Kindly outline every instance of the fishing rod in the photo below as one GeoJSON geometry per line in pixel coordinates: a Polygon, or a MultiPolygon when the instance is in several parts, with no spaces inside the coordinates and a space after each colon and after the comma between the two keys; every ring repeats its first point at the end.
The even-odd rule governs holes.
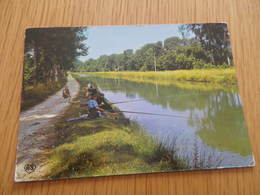
{"type": "Polygon", "coordinates": [[[141,112],[127,111],[118,111],[116,112],[127,113],[139,114],[148,115],[162,116],[173,117],[179,118],[183,118],[187,119],[189,117],[179,115],[175,115],[165,114],[159,114],[153,113],[141,112]]]}
{"type": "MultiPolygon", "coordinates": [[[[117,104],[128,103],[142,101],[147,100],[144,98],[138,98],[140,99],[129,100],[127,101],[115,102],[109,103],[112,104],[117,104]]],[[[177,95],[168,96],[164,96],[164,98],[171,97],[187,96],[190,96],[188,93],[187,95],[183,95],[175,96],[177,95]]],[[[152,97],[154,98],[150,98],[153,99],[158,98],[160,97],[152,97]]],[[[81,99],[83,99],[82,96],[81,99]]]]}
{"type": "MultiPolygon", "coordinates": [[[[140,101],[143,101],[147,99],[144,98],[139,98],[141,99],[136,99],[127,101],[117,102],[116,102],[110,104],[115,104],[128,103],[140,101]]],[[[170,97],[174,97],[187,96],[192,96],[189,94],[185,94],[187,95],[176,95],[168,96],[164,96],[164,98],[170,97]]],[[[154,97],[152,98],[148,98],[151,99],[160,98],[158,97],[154,97]]]]}
{"type": "MultiPolygon", "coordinates": [[[[118,102],[109,103],[112,104],[117,104],[128,103],[141,101],[145,101],[147,99],[143,98],[140,98],[138,99],[131,100],[118,102]]],[[[178,97],[187,96],[196,95],[200,93],[194,93],[192,94],[178,95],[163,96],[165,97],[163,98],[174,97],[178,97]]],[[[85,98],[84,96],[79,96],[79,97],[81,100],[85,98]]],[[[148,98],[151,99],[160,98],[158,97],[151,97],[153,98],[148,98]]]]}
{"type": "Polygon", "coordinates": [[[100,88],[101,91],[108,90],[114,91],[117,90],[121,90],[119,89],[108,89],[110,88],[106,89],[107,88],[104,89],[100,88]]]}
{"type": "MultiPolygon", "coordinates": [[[[142,101],[145,99],[139,99],[135,100],[125,101],[120,102],[108,103],[109,104],[115,104],[113,105],[118,104],[126,103],[133,102],[142,101]]],[[[88,103],[84,104],[80,104],[81,107],[88,106],[88,103]]]]}
{"type": "Polygon", "coordinates": [[[143,101],[144,99],[145,98],[142,98],[133,100],[126,101],[118,102],[110,103],[112,104],[116,104],[127,103],[132,102],[143,101]]]}

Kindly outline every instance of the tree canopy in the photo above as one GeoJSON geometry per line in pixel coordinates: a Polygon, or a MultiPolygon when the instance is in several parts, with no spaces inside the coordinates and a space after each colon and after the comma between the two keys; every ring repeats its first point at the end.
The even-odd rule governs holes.
{"type": "Polygon", "coordinates": [[[25,45],[24,76],[24,84],[27,85],[57,81],[66,77],[66,72],[74,67],[73,63],[77,58],[79,56],[87,55],[88,48],[86,46],[84,42],[87,38],[84,33],[86,30],[86,28],[33,28],[26,31],[25,45]]]}
{"type": "Polygon", "coordinates": [[[212,63],[215,65],[227,63],[229,64],[232,57],[231,52],[230,42],[229,35],[227,27],[227,25],[223,23],[213,23],[209,24],[191,24],[183,26],[189,31],[192,31],[195,35],[197,40],[199,40],[203,48],[208,51],[209,54],[212,60],[212,63]]]}
{"type": "Polygon", "coordinates": [[[96,71],[150,71],[171,70],[184,69],[205,68],[232,67],[232,57],[229,37],[226,24],[218,23],[216,24],[191,24],[179,26],[179,30],[182,36],[180,37],[173,36],[168,38],[163,41],[159,41],[155,43],[150,43],[143,46],[135,51],[131,49],[126,50],[119,54],[103,55],[96,59],[90,59],[84,62],[78,62],[74,64],[74,71],[90,71],[88,72],[96,71]],[[189,36],[191,34],[194,36],[189,36]]]}

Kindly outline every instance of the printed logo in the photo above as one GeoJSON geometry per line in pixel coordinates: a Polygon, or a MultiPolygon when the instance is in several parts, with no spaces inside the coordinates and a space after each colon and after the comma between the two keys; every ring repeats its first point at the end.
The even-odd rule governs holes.
{"type": "Polygon", "coordinates": [[[36,167],[37,166],[33,163],[29,164],[27,164],[24,166],[24,170],[29,174],[35,171],[36,167]]]}

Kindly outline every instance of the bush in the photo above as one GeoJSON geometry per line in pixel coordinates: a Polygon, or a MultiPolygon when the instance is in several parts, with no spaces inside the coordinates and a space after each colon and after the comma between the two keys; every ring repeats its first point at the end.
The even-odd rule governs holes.
{"type": "MultiPolygon", "coordinates": [[[[234,69],[232,68],[223,69],[219,68],[212,68],[212,64],[208,64],[204,65],[209,69],[200,69],[186,70],[164,71],[160,71],[156,72],[152,71],[141,72],[107,72],[89,73],[85,73],[89,75],[94,75],[101,76],[107,78],[117,78],[124,79],[137,82],[160,82],[167,82],[168,85],[173,84],[177,81],[184,81],[205,82],[217,84],[224,84],[235,85],[237,80],[236,79],[236,74],[234,69]]],[[[198,62],[199,67],[202,62],[198,62]]]]}
{"type": "Polygon", "coordinates": [[[193,61],[192,65],[193,69],[200,69],[205,68],[205,62],[204,62],[201,60],[196,60],[194,61],[193,61]]]}
{"type": "Polygon", "coordinates": [[[38,84],[35,86],[27,86],[24,90],[22,95],[22,99],[21,110],[24,111],[43,101],[48,97],[56,92],[64,86],[66,82],[66,80],[60,80],[62,81],[54,82],[50,82],[46,84],[42,83],[38,84]]]}
{"type": "Polygon", "coordinates": [[[191,56],[187,56],[183,54],[177,54],[176,57],[176,63],[178,67],[178,69],[192,69],[193,67],[193,62],[197,60],[195,58],[191,56]]]}

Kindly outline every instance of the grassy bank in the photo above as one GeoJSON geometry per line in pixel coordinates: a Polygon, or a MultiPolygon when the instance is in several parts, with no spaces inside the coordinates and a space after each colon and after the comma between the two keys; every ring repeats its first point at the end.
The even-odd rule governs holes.
{"type": "MultiPolygon", "coordinates": [[[[51,152],[48,164],[49,173],[48,178],[81,177],[103,175],[110,175],[153,172],[179,170],[185,168],[184,162],[177,158],[174,147],[169,151],[160,143],[155,140],[149,135],[139,126],[134,122],[127,119],[122,115],[118,115],[117,119],[107,118],[100,118],[95,120],[91,120],[70,122],[64,122],[69,118],[78,116],[86,112],[84,107],[81,107],[77,104],[72,104],[56,124],[55,129],[57,140],[55,145],[55,149],[51,152]]],[[[86,86],[88,79],[76,77],[82,86],[86,86]]],[[[82,88],[79,94],[82,95],[82,88]]]]}
{"type": "Polygon", "coordinates": [[[237,82],[235,70],[232,67],[227,69],[205,69],[183,70],[169,71],[147,72],[94,72],[82,73],[85,74],[90,74],[104,77],[109,78],[117,78],[124,79],[137,82],[155,83],[163,85],[168,85],[176,83],[176,81],[181,82],[186,81],[200,83],[207,83],[219,85],[236,85],[237,82]]]}
{"type": "Polygon", "coordinates": [[[61,80],[63,81],[49,83],[45,84],[38,84],[35,86],[27,86],[24,90],[22,97],[22,99],[21,110],[24,111],[40,103],[46,99],[51,95],[52,95],[59,90],[65,85],[66,81],[67,80],[61,80]]]}

